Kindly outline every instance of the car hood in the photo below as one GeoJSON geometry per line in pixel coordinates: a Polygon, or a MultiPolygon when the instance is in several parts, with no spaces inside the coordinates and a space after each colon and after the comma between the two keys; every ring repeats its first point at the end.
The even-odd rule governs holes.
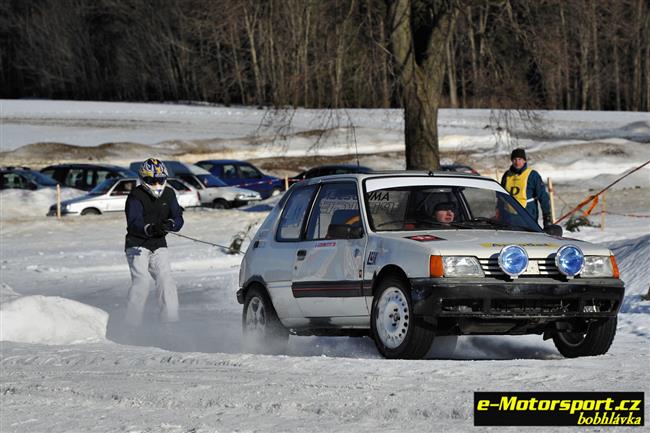
{"type": "Polygon", "coordinates": [[[542,258],[554,253],[563,245],[574,245],[581,249],[585,255],[609,255],[610,251],[605,247],[570,238],[552,236],[545,233],[538,233],[514,231],[480,230],[436,230],[432,231],[385,232],[377,233],[381,237],[397,240],[408,243],[416,242],[433,255],[469,255],[481,258],[488,258],[500,252],[503,247],[510,245],[518,245],[524,248],[530,257],[537,257],[542,258]]]}
{"type": "Polygon", "coordinates": [[[64,200],[60,203],[63,205],[69,205],[77,203],[92,201],[102,199],[106,197],[105,195],[91,195],[87,194],[77,197],[72,198],[70,199],[64,200]]]}

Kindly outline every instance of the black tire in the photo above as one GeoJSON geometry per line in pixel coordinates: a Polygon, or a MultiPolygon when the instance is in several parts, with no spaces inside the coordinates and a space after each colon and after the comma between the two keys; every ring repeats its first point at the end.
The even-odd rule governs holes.
{"type": "Polygon", "coordinates": [[[84,208],[80,214],[85,216],[86,215],[100,215],[101,213],[100,211],[95,208],[86,208],[85,210],[84,208]]]}
{"type": "Polygon", "coordinates": [[[388,276],[381,281],[373,300],[371,318],[371,330],[377,348],[384,357],[391,359],[420,359],[425,356],[431,346],[434,336],[434,331],[418,324],[412,313],[413,309],[408,284],[401,279],[394,276],[388,276]]]}
{"type": "Polygon", "coordinates": [[[244,349],[254,353],[277,354],[285,353],[287,348],[289,333],[287,329],[281,323],[273,306],[269,296],[264,288],[257,286],[253,286],[247,292],[243,308],[242,319],[242,329],[244,349]]]}
{"type": "Polygon", "coordinates": [[[215,199],[212,204],[212,208],[217,209],[228,209],[229,207],[229,205],[227,201],[223,199],[215,199]]]}
{"type": "Polygon", "coordinates": [[[571,358],[586,356],[596,356],[605,354],[609,349],[614,339],[616,333],[617,319],[615,316],[601,321],[591,322],[589,325],[586,333],[568,332],[558,332],[553,337],[554,344],[558,350],[564,357],[571,358]]]}

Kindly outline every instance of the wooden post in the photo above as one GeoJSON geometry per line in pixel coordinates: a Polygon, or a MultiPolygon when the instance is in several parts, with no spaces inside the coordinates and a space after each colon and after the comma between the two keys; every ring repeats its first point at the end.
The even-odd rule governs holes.
{"type": "Polygon", "coordinates": [[[604,231],[605,226],[606,214],[606,193],[605,191],[602,195],[602,201],[601,220],[601,231],[604,231]]]}
{"type": "Polygon", "coordinates": [[[61,189],[60,184],[56,184],[56,213],[57,219],[59,219],[60,221],[61,215],[61,189]]]}
{"type": "Polygon", "coordinates": [[[288,190],[289,189],[289,185],[288,176],[285,176],[284,182],[285,184],[285,190],[288,190]]]}
{"type": "Polygon", "coordinates": [[[554,224],[555,220],[555,215],[554,194],[554,190],[552,182],[552,180],[549,176],[547,179],[549,193],[551,210],[551,220],[554,224]]]}

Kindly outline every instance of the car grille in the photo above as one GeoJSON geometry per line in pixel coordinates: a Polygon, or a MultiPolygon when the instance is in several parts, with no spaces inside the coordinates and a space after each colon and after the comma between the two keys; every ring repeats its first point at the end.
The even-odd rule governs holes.
{"type": "MultiPolygon", "coordinates": [[[[529,264],[528,269],[519,277],[559,276],[560,276],[560,273],[555,265],[554,256],[544,258],[533,258],[529,259],[529,264]]],[[[506,274],[501,269],[498,263],[498,257],[494,256],[487,259],[479,259],[482,269],[486,276],[495,277],[504,277],[506,274]]]]}

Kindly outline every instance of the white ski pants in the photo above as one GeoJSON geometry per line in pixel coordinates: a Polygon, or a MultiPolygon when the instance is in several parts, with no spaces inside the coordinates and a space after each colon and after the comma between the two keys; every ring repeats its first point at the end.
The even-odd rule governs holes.
{"type": "Polygon", "coordinates": [[[167,248],[158,248],[153,252],[143,247],[134,247],[126,249],[126,255],[130,270],[132,283],[129,293],[125,320],[130,325],[137,326],[141,324],[145,305],[149,292],[150,281],[149,273],[155,282],[157,298],[160,311],[160,321],[165,322],[173,322],[178,321],[178,308],[179,304],[176,285],[172,277],[167,248]]]}

